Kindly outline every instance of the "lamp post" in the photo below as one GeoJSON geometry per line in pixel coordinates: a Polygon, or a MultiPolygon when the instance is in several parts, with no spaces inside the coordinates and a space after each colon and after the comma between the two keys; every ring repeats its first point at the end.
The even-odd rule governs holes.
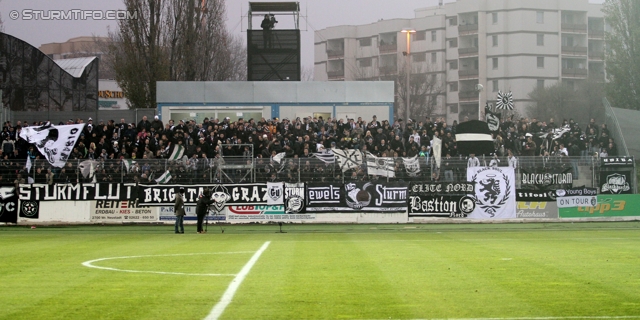
{"type": "Polygon", "coordinates": [[[407,125],[409,120],[410,114],[410,72],[411,74],[410,65],[410,54],[411,44],[410,40],[411,34],[417,31],[414,29],[408,28],[404,28],[401,32],[406,34],[406,40],[407,48],[405,56],[406,58],[406,84],[405,82],[406,88],[406,121],[407,125]]]}

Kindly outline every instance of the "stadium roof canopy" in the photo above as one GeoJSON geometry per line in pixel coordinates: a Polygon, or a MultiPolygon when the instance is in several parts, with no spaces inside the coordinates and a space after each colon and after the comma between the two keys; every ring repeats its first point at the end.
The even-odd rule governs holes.
{"type": "Polygon", "coordinates": [[[93,61],[99,59],[94,56],[92,57],[86,57],[66,59],[62,59],[54,60],[55,63],[61,68],[72,76],[76,78],[80,78],[84,72],[87,66],[89,66],[93,61]]]}

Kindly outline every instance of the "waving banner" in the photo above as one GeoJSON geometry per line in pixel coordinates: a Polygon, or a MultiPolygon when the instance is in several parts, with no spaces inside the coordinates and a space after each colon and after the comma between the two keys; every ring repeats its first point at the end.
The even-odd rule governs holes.
{"type": "Polygon", "coordinates": [[[56,167],[62,168],[67,161],[70,154],[82,131],[84,124],[55,126],[49,123],[45,125],[37,127],[31,127],[23,128],[20,133],[20,137],[35,145],[39,151],[43,154],[50,164],[56,167]]]}

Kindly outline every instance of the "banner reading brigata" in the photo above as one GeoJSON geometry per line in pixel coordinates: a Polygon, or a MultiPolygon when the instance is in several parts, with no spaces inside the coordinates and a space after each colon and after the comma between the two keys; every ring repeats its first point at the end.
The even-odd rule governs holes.
{"type": "Polygon", "coordinates": [[[141,205],[158,206],[172,205],[175,199],[175,194],[180,187],[185,187],[185,192],[184,201],[186,205],[195,205],[199,195],[203,193],[205,189],[214,190],[212,189],[221,190],[228,196],[225,203],[216,203],[216,205],[226,206],[229,205],[266,205],[268,201],[268,189],[266,184],[244,184],[222,185],[211,184],[209,185],[199,185],[195,186],[183,185],[138,185],[138,201],[141,205]]]}
{"type": "Polygon", "coordinates": [[[474,194],[474,183],[462,182],[459,183],[413,183],[409,188],[409,194],[408,209],[409,217],[447,217],[456,218],[465,217],[475,209],[475,200],[466,194],[474,194]]]}
{"type": "Polygon", "coordinates": [[[563,208],[583,206],[592,207],[597,205],[597,188],[580,187],[578,188],[564,189],[560,189],[556,190],[557,202],[558,208],[563,208]]]}
{"type": "Polygon", "coordinates": [[[344,184],[307,184],[306,193],[306,212],[351,212],[355,211],[368,212],[404,212],[407,208],[407,189],[406,185],[400,183],[382,182],[353,182],[344,184]]]}
{"type": "Polygon", "coordinates": [[[475,200],[475,208],[472,213],[468,215],[469,218],[484,219],[499,219],[516,218],[516,204],[515,173],[514,168],[508,167],[469,167],[467,170],[467,180],[475,184],[475,190],[474,194],[475,200]]]}

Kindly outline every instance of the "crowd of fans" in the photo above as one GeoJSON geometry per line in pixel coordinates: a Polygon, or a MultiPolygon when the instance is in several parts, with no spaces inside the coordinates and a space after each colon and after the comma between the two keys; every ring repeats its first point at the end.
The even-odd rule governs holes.
{"type": "MultiPolygon", "coordinates": [[[[39,151],[19,136],[20,129],[30,125],[25,122],[3,123],[0,174],[0,183],[26,183],[31,176],[35,183],[49,183],[87,181],[106,182],[152,182],[168,170],[171,174],[173,183],[188,183],[270,181],[333,181],[378,179],[366,174],[366,165],[343,173],[332,163],[321,160],[313,154],[325,153],[332,148],[357,149],[371,153],[377,157],[395,157],[396,174],[398,179],[455,179],[440,173],[446,171],[462,172],[468,161],[458,153],[455,137],[457,120],[450,126],[441,118],[418,121],[398,119],[394,124],[386,120],[379,121],[375,115],[372,119],[327,119],[310,117],[291,119],[239,119],[235,121],[204,118],[203,123],[187,120],[162,122],[157,116],[150,121],[145,115],[139,123],[107,121],[89,119],[64,169],[51,167],[39,151]],[[407,174],[401,157],[409,158],[419,156],[422,169],[418,176],[407,174]],[[436,168],[433,159],[433,137],[441,138],[442,168],[436,168]],[[184,148],[184,158],[168,160],[176,148],[184,148]],[[80,165],[87,160],[93,160],[95,175],[91,174],[88,165],[80,165]],[[34,165],[32,171],[26,172],[25,162],[28,157],[34,165]],[[218,169],[227,165],[232,169],[222,175],[218,169]],[[274,156],[285,153],[284,160],[275,161],[274,156]],[[252,173],[248,168],[252,166],[257,169],[252,173]]],[[[543,165],[554,164],[553,158],[566,156],[578,157],[584,160],[594,156],[617,155],[617,148],[605,124],[597,124],[594,118],[583,128],[570,119],[558,124],[552,118],[547,122],[536,119],[510,117],[502,122],[499,130],[494,133],[494,155],[490,165],[513,163],[506,156],[525,157],[538,156],[543,165]]],[[[86,123],[81,119],[70,119],[66,124],[86,123]]]]}

